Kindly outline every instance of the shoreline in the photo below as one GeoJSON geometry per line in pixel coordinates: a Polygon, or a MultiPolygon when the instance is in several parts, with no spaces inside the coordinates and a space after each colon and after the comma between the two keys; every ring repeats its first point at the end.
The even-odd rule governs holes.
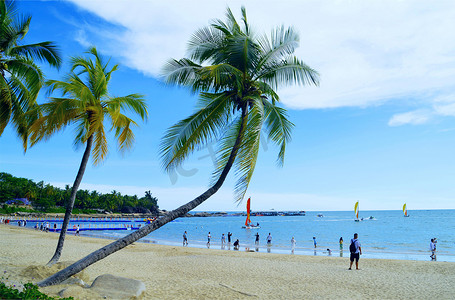
{"type": "MultiPolygon", "coordinates": [[[[415,247],[394,249],[379,247],[373,243],[366,243],[364,258],[379,259],[388,259],[409,260],[428,261],[430,252],[425,245],[419,249],[415,247]]],[[[115,240],[130,233],[132,231],[120,230],[114,230],[112,221],[116,224],[127,223],[122,226],[130,226],[128,222],[132,219],[119,219],[107,220],[111,224],[103,225],[106,220],[92,220],[88,217],[87,220],[76,220],[79,222],[86,222],[95,223],[93,231],[84,229],[84,226],[91,227],[81,223],[81,235],[111,240],[115,240]],[[105,232],[101,227],[111,228],[105,232]]],[[[330,256],[350,257],[347,243],[341,253],[338,245],[319,243],[317,249],[304,245],[295,247],[294,255],[319,256],[330,256]],[[331,254],[327,253],[330,248],[331,254]]],[[[138,242],[173,246],[182,246],[181,240],[174,236],[155,234],[143,238],[138,242]]],[[[437,256],[439,261],[455,262],[455,254],[442,246],[438,251],[437,256]]],[[[271,246],[270,252],[275,253],[291,255],[291,246],[281,242],[271,246]]],[[[192,239],[190,243],[190,247],[207,249],[205,237],[198,236],[197,239],[192,239]]],[[[223,249],[219,240],[215,238],[212,242],[211,249],[231,250],[227,246],[223,249]]],[[[241,244],[241,248],[248,247],[255,250],[256,247],[253,240],[245,240],[241,244]]],[[[261,243],[257,252],[263,253],[269,251],[265,243],[261,243]]],[[[33,225],[34,220],[27,220],[33,225]]],[[[56,228],[58,232],[59,224],[56,228]]],[[[54,220],[45,220],[51,222],[54,220]]]]}
{"type": "MultiPolygon", "coordinates": [[[[99,275],[110,274],[144,281],[147,289],[143,299],[174,299],[178,298],[193,299],[207,298],[216,299],[238,299],[249,298],[253,295],[260,299],[313,299],[330,298],[343,299],[352,298],[413,299],[441,298],[446,299],[455,297],[455,263],[447,262],[413,261],[381,259],[360,259],[360,271],[348,271],[349,262],[348,258],[237,251],[170,246],[144,243],[134,243],[82,271],[85,282],[89,284],[99,275]]],[[[3,243],[0,252],[1,272],[9,276],[9,282],[37,282],[44,278],[38,278],[39,272],[31,272],[30,266],[37,268],[46,264],[53,252],[59,235],[0,224],[0,239],[3,243]]],[[[61,261],[75,261],[111,242],[110,240],[84,236],[78,237],[67,235],[61,261]]],[[[60,285],[40,289],[53,297],[66,286],[60,285]]],[[[75,291],[75,299],[93,299],[93,295],[87,296],[81,288],[75,291]]]]}

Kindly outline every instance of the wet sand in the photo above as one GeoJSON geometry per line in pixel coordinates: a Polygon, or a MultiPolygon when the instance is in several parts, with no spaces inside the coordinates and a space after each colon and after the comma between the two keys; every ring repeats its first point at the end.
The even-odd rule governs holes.
{"type": "MultiPolygon", "coordinates": [[[[234,251],[180,247],[140,243],[135,243],[87,268],[80,276],[89,285],[98,275],[109,274],[140,280],[145,283],[147,289],[142,299],[340,299],[455,299],[455,263],[443,262],[372,259],[360,259],[360,270],[348,270],[349,264],[348,258],[332,257],[321,257],[267,253],[258,253],[242,251],[234,251]]],[[[40,281],[56,269],[48,270],[43,267],[51,257],[55,249],[59,234],[42,232],[8,225],[0,224],[0,272],[4,282],[15,284],[40,281]]],[[[60,262],[75,261],[111,242],[110,240],[84,237],[76,237],[70,233],[67,237],[60,262]]],[[[94,299],[96,295],[84,293],[84,289],[74,289],[74,299],[94,299]]],[[[59,285],[40,289],[46,293],[55,297],[66,285],[59,285]]]]}

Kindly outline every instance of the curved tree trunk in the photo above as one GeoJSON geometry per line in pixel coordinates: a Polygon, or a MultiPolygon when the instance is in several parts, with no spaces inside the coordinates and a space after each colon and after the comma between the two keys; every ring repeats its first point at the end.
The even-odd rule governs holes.
{"type": "Polygon", "coordinates": [[[79,170],[73,185],[70,197],[67,204],[63,223],[58,242],[57,247],[53,256],[47,265],[49,266],[55,264],[59,259],[61,255],[68,226],[74,205],[75,200],[78,189],[83,177],[90,154],[93,142],[93,134],[88,139],[86,148],[83,155],[79,170]]]}
{"type": "Polygon", "coordinates": [[[44,280],[38,283],[38,286],[43,287],[57,284],[65,280],[71,276],[79,272],[102,259],[115,252],[122,249],[175,219],[184,215],[202,203],[217,192],[224,182],[233,164],[241,143],[245,129],[247,116],[247,108],[242,109],[242,119],[240,129],[234,145],[227,163],[219,178],[216,183],[205,192],[193,200],[172,211],[148,225],[143,227],[120,239],[104,247],[99,249],[64,269],[58,272],[44,280]]]}

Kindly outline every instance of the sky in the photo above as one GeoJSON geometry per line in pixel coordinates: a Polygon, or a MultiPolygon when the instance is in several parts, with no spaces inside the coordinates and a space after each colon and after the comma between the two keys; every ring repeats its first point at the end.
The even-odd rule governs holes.
{"type": "MultiPolygon", "coordinates": [[[[252,197],[252,210],[306,210],[311,211],[352,210],[355,202],[360,201],[360,210],[399,210],[405,202],[409,209],[455,209],[455,156],[455,30],[455,1],[355,1],[219,1],[72,0],[68,1],[17,1],[19,11],[32,16],[32,22],[24,43],[54,41],[60,48],[65,63],[59,71],[41,65],[48,79],[61,79],[70,70],[69,57],[82,55],[91,45],[121,67],[113,75],[109,89],[116,97],[137,92],[146,96],[150,118],[134,130],[136,139],[133,149],[124,155],[119,154],[111,134],[108,158],[99,166],[88,166],[80,188],[107,193],[115,190],[125,194],[143,196],[148,189],[157,197],[160,208],[170,210],[193,199],[207,189],[213,169],[214,146],[209,146],[196,152],[176,172],[169,174],[162,170],[159,153],[160,139],[168,128],[193,112],[197,97],[187,89],[169,86],[163,83],[161,71],[167,60],[185,58],[187,41],[196,30],[209,24],[214,19],[224,19],[227,6],[239,17],[242,4],[246,7],[249,22],[258,34],[268,34],[277,26],[292,26],[300,35],[300,45],[294,54],[320,73],[320,87],[295,86],[278,89],[282,104],[295,126],[282,169],[276,166],[277,148],[263,139],[255,172],[246,195],[252,197]]],[[[62,187],[73,184],[84,150],[73,146],[74,128],[67,128],[47,141],[39,143],[24,153],[21,142],[9,124],[0,140],[0,171],[62,187]]],[[[233,194],[235,178],[232,173],[220,191],[195,210],[233,211],[244,210],[245,203],[235,203],[233,194]]],[[[47,95],[44,90],[37,101],[44,104],[47,95]]]]}

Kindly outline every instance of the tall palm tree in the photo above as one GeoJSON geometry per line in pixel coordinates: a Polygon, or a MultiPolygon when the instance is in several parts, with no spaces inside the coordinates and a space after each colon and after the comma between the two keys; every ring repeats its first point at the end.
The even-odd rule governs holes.
{"type": "Polygon", "coordinates": [[[259,148],[260,134],[263,129],[270,139],[280,147],[278,158],[279,165],[283,163],[286,145],[289,141],[292,124],[287,118],[285,110],[277,106],[279,98],[274,90],[278,85],[295,83],[308,84],[318,84],[318,73],[291,54],[298,45],[298,36],[292,28],[286,29],[280,27],[273,31],[270,37],[254,35],[247,22],[246,11],[242,7],[242,16],[243,26],[239,25],[231,11],[227,9],[227,21],[216,20],[211,26],[197,31],[190,40],[189,52],[190,58],[170,61],[165,69],[168,83],[189,86],[192,90],[201,92],[198,109],[194,114],[172,126],[167,132],[162,141],[161,150],[164,169],[169,171],[181,164],[194,150],[211,142],[218,142],[220,149],[217,168],[214,173],[214,183],[206,192],[148,225],[96,251],[63,270],[40,282],[40,286],[55,284],[82,270],[88,266],[134,242],[171,221],[186,214],[218,191],[232,167],[236,168],[239,179],[236,186],[237,198],[239,202],[243,197],[253,174],[259,148]]]}
{"type": "Polygon", "coordinates": [[[48,264],[57,262],[61,254],[68,225],[75,200],[76,194],[82,179],[90,155],[91,153],[95,165],[100,163],[106,157],[108,150],[105,129],[105,119],[109,120],[118,142],[119,150],[123,151],[131,147],[134,140],[134,135],[131,128],[136,122],[121,112],[129,110],[138,115],[143,120],[147,120],[147,110],[145,101],[142,95],[134,94],[118,97],[111,97],[108,92],[108,86],[112,73],[118,69],[118,64],[109,69],[109,61],[105,62],[93,46],[86,52],[93,56],[94,60],[83,57],[75,57],[71,59],[72,65],[71,73],[66,76],[65,81],[50,80],[45,83],[49,86],[49,93],[60,90],[62,97],[52,97],[48,103],[42,104],[39,108],[43,115],[32,124],[30,139],[32,146],[41,140],[50,138],[53,134],[71,124],[76,126],[76,135],[74,141],[76,145],[85,145],[85,151],[67,203],[66,211],[56,250],[54,255],[48,264]]]}
{"type": "Polygon", "coordinates": [[[36,105],[36,100],[39,92],[44,82],[44,77],[39,67],[34,63],[34,59],[40,61],[45,62],[54,67],[59,67],[61,63],[60,53],[52,42],[43,42],[34,44],[22,45],[21,42],[28,32],[31,20],[31,16],[25,17],[18,16],[14,1],[10,1],[0,0],[0,116],[0,137],[10,120],[14,125],[18,135],[23,139],[23,145],[25,150],[27,147],[27,131],[28,125],[39,115],[35,114],[24,114],[36,105]]]}

